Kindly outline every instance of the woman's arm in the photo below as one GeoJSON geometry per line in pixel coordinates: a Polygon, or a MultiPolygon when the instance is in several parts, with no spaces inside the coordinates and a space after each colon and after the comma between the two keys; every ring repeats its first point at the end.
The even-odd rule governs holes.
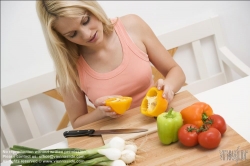
{"type": "Polygon", "coordinates": [[[109,96],[103,97],[99,99],[97,99],[95,103],[96,108],[93,112],[88,113],[86,100],[85,93],[78,89],[78,92],[74,94],[76,95],[74,97],[72,93],[64,93],[62,94],[64,101],[65,106],[69,117],[69,119],[73,128],[77,128],[90,123],[101,119],[107,116],[114,118],[120,117],[115,112],[111,111],[110,107],[106,106],[105,107],[104,100],[111,96],[109,96]]]}
{"type": "Polygon", "coordinates": [[[165,96],[163,96],[169,100],[172,100],[174,93],[178,91],[184,84],[186,79],[184,73],[181,68],[174,60],[167,50],[165,48],[160,42],[149,26],[139,17],[135,15],[128,15],[123,19],[124,24],[126,24],[126,28],[139,48],[144,49],[145,50],[148,55],[151,62],[162,74],[166,78],[164,79],[165,80],[159,79],[156,86],[160,89],[163,89],[164,91],[165,96]],[[139,41],[141,41],[145,47],[146,48],[141,47],[139,41]],[[128,20],[130,21],[125,21],[128,20]]]}

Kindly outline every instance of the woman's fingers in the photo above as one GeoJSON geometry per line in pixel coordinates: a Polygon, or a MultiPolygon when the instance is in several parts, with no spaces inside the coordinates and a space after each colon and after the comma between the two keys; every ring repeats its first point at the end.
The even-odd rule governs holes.
{"type": "Polygon", "coordinates": [[[105,104],[105,100],[107,100],[109,98],[118,97],[122,97],[119,95],[111,95],[109,96],[104,96],[97,99],[96,100],[94,103],[95,107],[102,106],[106,105],[105,104]]]}
{"type": "Polygon", "coordinates": [[[121,116],[122,116],[122,115],[114,113],[115,114],[111,114],[110,117],[113,118],[117,118],[121,116]]]}
{"type": "Polygon", "coordinates": [[[108,116],[112,118],[117,118],[121,116],[121,115],[116,113],[113,111],[107,111],[106,114],[106,116],[108,116]]]}
{"type": "Polygon", "coordinates": [[[172,101],[172,100],[174,96],[174,92],[170,89],[168,92],[167,98],[168,102],[172,101]]]}
{"type": "Polygon", "coordinates": [[[165,84],[163,79],[159,79],[157,82],[156,86],[158,90],[163,90],[163,92],[162,97],[168,100],[169,103],[173,98],[174,96],[174,93],[171,87],[166,84],[165,84]]]}
{"type": "Polygon", "coordinates": [[[109,106],[105,106],[105,100],[110,99],[108,98],[121,97],[121,95],[111,95],[109,96],[104,96],[97,99],[94,103],[94,104],[96,107],[97,108],[105,115],[103,116],[107,116],[113,118],[117,118],[121,116],[121,115],[118,114],[113,111],[112,110],[109,106]]]}
{"type": "Polygon", "coordinates": [[[158,90],[163,90],[164,84],[164,80],[163,79],[159,79],[157,82],[157,85],[156,86],[158,90]]]}
{"type": "Polygon", "coordinates": [[[121,116],[122,115],[115,113],[117,112],[112,111],[112,109],[108,106],[99,106],[98,109],[105,115],[103,116],[107,116],[113,118],[117,118],[121,116]]]}

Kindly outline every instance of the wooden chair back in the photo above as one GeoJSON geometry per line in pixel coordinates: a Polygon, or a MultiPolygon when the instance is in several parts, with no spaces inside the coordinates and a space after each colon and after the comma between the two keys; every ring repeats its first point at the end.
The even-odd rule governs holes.
{"type": "MultiPolygon", "coordinates": [[[[198,71],[199,77],[197,80],[187,83],[179,92],[187,90],[193,94],[196,94],[210,89],[232,81],[234,80],[233,74],[238,74],[239,77],[244,77],[250,75],[250,68],[236,57],[229,49],[226,45],[223,37],[223,33],[220,25],[219,16],[213,16],[203,20],[186,26],[170,32],[158,36],[158,38],[167,50],[178,47],[180,50],[180,47],[186,45],[190,44],[192,46],[192,50],[195,61],[195,66],[198,71]],[[213,74],[208,73],[208,65],[204,56],[204,52],[200,41],[208,37],[212,37],[212,41],[215,48],[216,59],[218,62],[220,69],[219,73],[213,74]]],[[[181,56],[185,57],[185,52],[181,56]]],[[[176,54],[177,56],[178,50],[176,54]]]]}
{"type": "Polygon", "coordinates": [[[38,148],[42,148],[59,142],[65,140],[63,136],[63,132],[73,128],[70,126],[57,132],[51,132],[47,134],[42,134],[35,117],[30,103],[30,99],[34,96],[41,94],[49,90],[56,88],[55,79],[55,72],[51,72],[25,81],[6,87],[1,89],[1,129],[3,134],[1,137],[1,147],[7,148],[12,146],[16,144],[38,148]],[[12,124],[10,124],[10,120],[14,117],[8,117],[7,112],[9,106],[17,103],[17,106],[20,106],[20,110],[22,110],[21,114],[25,115],[23,120],[21,116],[19,121],[24,121],[27,123],[28,129],[30,132],[31,137],[23,142],[18,141],[18,135],[23,135],[22,131],[19,133],[14,133],[12,128],[12,124]],[[3,143],[5,139],[6,143],[3,143]],[[7,146],[5,145],[7,142],[7,146]]]}

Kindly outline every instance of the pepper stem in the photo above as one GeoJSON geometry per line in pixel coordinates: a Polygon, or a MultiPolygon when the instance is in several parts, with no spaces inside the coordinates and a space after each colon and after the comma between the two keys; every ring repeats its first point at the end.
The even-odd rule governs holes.
{"type": "Polygon", "coordinates": [[[172,106],[168,112],[168,115],[171,115],[173,110],[172,106]]]}
{"type": "Polygon", "coordinates": [[[205,122],[208,118],[209,117],[205,114],[207,113],[202,113],[202,121],[205,122]]]}
{"type": "Polygon", "coordinates": [[[174,116],[172,114],[173,108],[171,107],[167,114],[165,116],[166,118],[170,118],[174,116]]]}

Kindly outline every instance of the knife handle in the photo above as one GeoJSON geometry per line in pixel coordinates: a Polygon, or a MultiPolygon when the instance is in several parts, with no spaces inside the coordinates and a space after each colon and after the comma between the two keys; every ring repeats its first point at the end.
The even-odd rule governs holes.
{"type": "Polygon", "coordinates": [[[87,129],[89,130],[75,130],[65,131],[63,134],[65,138],[68,137],[74,137],[85,136],[89,136],[95,132],[95,130],[91,129],[87,129]]]}

